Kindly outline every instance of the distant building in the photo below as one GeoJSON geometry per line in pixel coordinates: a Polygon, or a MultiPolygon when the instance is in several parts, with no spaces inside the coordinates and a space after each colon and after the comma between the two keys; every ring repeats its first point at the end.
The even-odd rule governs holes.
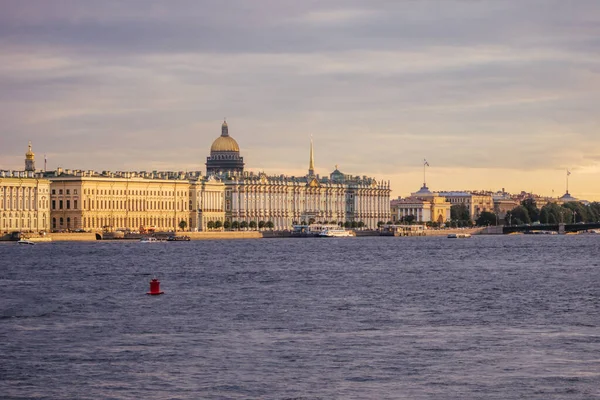
{"type": "Polygon", "coordinates": [[[35,173],[35,163],[34,154],[31,149],[31,142],[25,157],[25,171],[0,171],[0,231],[6,233],[13,232],[40,231],[49,229],[50,215],[49,207],[50,201],[50,182],[35,173]]]}
{"type": "Polygon", "coordinates": [[[421,223],[432,222],[443,224],[450,219],[450,211],[451,205],[445,198],[440,196],[436,193],[429,191],[428,187],[424,184],[422,188],[418,191],[413,193],[408,197],[403,199],[399,198],[391,201],[391,208],[393,211],[392,222],[404,222],[408,216],[413,216],[415,222],[421,223]]]}
{"type": "Polygon", "coordinates": [[[390,218],[390,209],[389,196],[391,191],[389,183],[364,176],[354,176],[342,173],[336,168],[327,178],[315,174],[313,145],[311,141],[308,174],[300,177],[291,177],[283,175],[270,175],[244,171],[237,142],[229,136],[227,124],[223,123],[221,136],[217,138],[211,147],[211,155],[207,162],[207,175],[222,181],[225,186],[224,206],[225,210],[225,220],[230,223],[271,222],[276,230],[291,229],[292,225],[313,222],[329,223],[362,222],[365,227],[375,229],[378,222],[387,222],[390,218]]]}
{"type": "Polygon", "coordinates": [[[452,205],[466,205],[470,218],[476,220],[483,211],[494,212],[494,202],[491,194],[487,193],[458,191],[456,192],[438,192],[439,196],[445,197],[448,202],[452,205]]]}
{"type": "Polygon", "coordinates": [[[51,183],[51,230],[70,230],[113,231],[119,229],[136,231],[140,229],[176,230],[181,221],[186,221],[186,226],[190,226],[189,200],[190,196],[190,182],[187,176],[181,173],[147,172],[114,172],[105,171],[100,174],[94,171],[66,170],[59,169],[45,174],[51,183]]]}
{"type": "Polygon", "coordinates": [[[222,125],[221,136],[218,137],[213,143],[210,150],[210,155],[207,159],[206,166],[207,175],[224,175],[228,174],[233,175],[241,175],[244,170],[243,156],[241,158],[238,143],[229,135],[227,123],[224,121],[222,125]]]}

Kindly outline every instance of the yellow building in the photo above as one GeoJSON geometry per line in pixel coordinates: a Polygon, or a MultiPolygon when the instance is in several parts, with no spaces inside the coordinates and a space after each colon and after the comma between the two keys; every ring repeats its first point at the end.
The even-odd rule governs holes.
{"type": "Polygon", "coordinates": [[[212,176],[204,179],[199,179],[191,181],[190,188],[190,209],[189,228],[193,231],[204,231],[208,230],[208,222],[214,223],[219,222],[222,227],[225,222],[225,200],[224,202],[225,184],[212,176]]]}
{"type": "Polygon", "coordinates": [[[59,168],[49,176],[51,192],[51,229],[58,230],[114,231],[118,229],[135,231],[151,229],[162,230],[177,230],[182,220],[188,226],[189,215],[190,183],[183,174],[175,173],[118,172],[114,173],[105,171],[101,174],[91,171],[78,171],[63,170],[59,168]]]}
{"type": "Polygon", "coordinates": [[[7,233],[18,231],[36,232],[49,229],[50,214],[49,211],[49,201],[50,195],[49,190],[50,182],[45,179],[35,177],[31,174],[22,171],[9,173],[9,171],[0,171],[0,228],[2,232],[7,233]]]}

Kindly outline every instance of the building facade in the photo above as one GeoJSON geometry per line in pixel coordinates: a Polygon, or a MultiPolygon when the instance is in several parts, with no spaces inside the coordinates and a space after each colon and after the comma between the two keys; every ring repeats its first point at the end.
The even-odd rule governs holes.
{"type": "Polygon", "coordinates": [[[408,197],[403,199],[399,198],[391,201],[391,207],[396,212],[392,217],[392,222],[406,222],[407,218],[411,215],[414,222],[423,223],[432,222],[442,224],[450,220],[450,214],[451,204],[443,197],[429,191],[428,187],[424,184],[422,188],[418,191],[413,193],[408,197]]]}
{"type": "Polygon", "coordinates": [[[51,197],[51,228],[58,231],[65,230],[107,231],[122,230],[136,231],[141,229],[176,230],[181,221],[185,221],[187,227],[189,219],[189,206],[190,182],[185,175],[179,173],[113,172],[104,171],[101,175],[93,171],[67,170],[57,169],[54,173],[47,174],[50,181],[51,197]]]}
{"type": "Polygon", "coordinates": [[[471,192],[438,192],[438,195],[445,198],[452,205],[465,205],[469,213],[471,219],[474,220],[478,218],[482,211],[494,212],[494,202],[491,194],[487,193],[471,192]]]}
{"type": "MultiPolygon", "coordinates": [[[[225,190],[224,206],[225,220],[229,223],[272,223],[275,230],[291,229],[292,225],[313,222],[329,223],[362,222],[365,227],[375,229],[378,222],[390,221],[390,207],[389,198],[391,190],[389,182],[377,181],[373,178],[355,176],[344,174],[337,169],[326,178],[315,174],[313,145],[311,139],[308,174],[301,177],[291,177],[283,175],[269,176],[263,173],[241,172],[239,167],[229,168],[226,160],[213,159],[216,154],[224,155],[225,143],[222,138],[227,137],[227,145],[230,152],[231,160],[240,159],[238,143],[229,136],[227,130],[227,136],[222,135],[211,145],[211,156],[207,162],[207,175],[224,182],[225,190]]],[[[228,129],[224,122],[224,129],[228,129]]]]}
{"type": "Polygon", "coordinates": [[[35,232],[48,230],[50,226],[50,182],[35,172],[35,163],[34,154],[29,143],[28,151],[25,155],[25,171],[0,171],[0,231],[4,233],[17,232],[35,232]]]}

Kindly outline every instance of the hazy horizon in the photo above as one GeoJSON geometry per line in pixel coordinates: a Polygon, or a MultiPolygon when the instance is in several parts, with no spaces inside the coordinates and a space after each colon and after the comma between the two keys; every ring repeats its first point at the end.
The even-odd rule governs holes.
{"type": "Polygon", "coordinates": [[[557,0],[503,1],[372,1],[340,0],[296,2],[292,1],[115,1],[91,2],[43,0],[21,1],[0,0],[0,50],[4,57],[0,67],[0,169],[23,169],[27,141],[31,140],[39,170],[47,153],[48,168],[111,170],[205,170],[204,162],[226,116],[230,134],[238,143],[248,171],[301,176],[307,173],[310,135],[314,141],[316,173],[327,175],[338,165],[341,172],[391,181],[393,198],[415,192],[423,185],[423,158],[428,160],[427,184],[432,191],[459,190],[524,191],[558,197],[565,193],[566,171],[570,169],[569,192],[579,199],[600,200],[600,138],[595,104],[600,100],[600,40],[600,3],[593,0],[579,0],[576,5],[557,0]]]}

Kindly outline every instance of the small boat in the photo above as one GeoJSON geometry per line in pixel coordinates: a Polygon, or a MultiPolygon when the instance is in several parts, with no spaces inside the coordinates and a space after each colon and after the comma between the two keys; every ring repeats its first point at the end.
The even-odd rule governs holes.
{"type": "Polygon", "coordinates": [[[36,244],[32,241],[25,239],[21,239],[17,242],[19,244],[34,245],[36,244]]]}
{"type": "Polygon", "coordinates": [[[448,234],[447,238],[471,238],[471,234],[467,233],[450,233],[452,234],[448,234]]]}
{"type": "Polygon", "coordinates": [[[350,237],[354,236],[354,232],[350,231],[344,229],[332,228],[324,230],[317,235],[320,237],[350,237]]]}
{"type": "Polygon", "coordinates": [[[159,242],[159,240],[157,238],[153,237],[142,237],[140,240],[141,243],[150,243],[159,242]]]}
{"type": "Polygon", "coordinates": [[[189,241],[192,239],[188,236],[169,236],[167,239],[167,241],[189,241]]]}

